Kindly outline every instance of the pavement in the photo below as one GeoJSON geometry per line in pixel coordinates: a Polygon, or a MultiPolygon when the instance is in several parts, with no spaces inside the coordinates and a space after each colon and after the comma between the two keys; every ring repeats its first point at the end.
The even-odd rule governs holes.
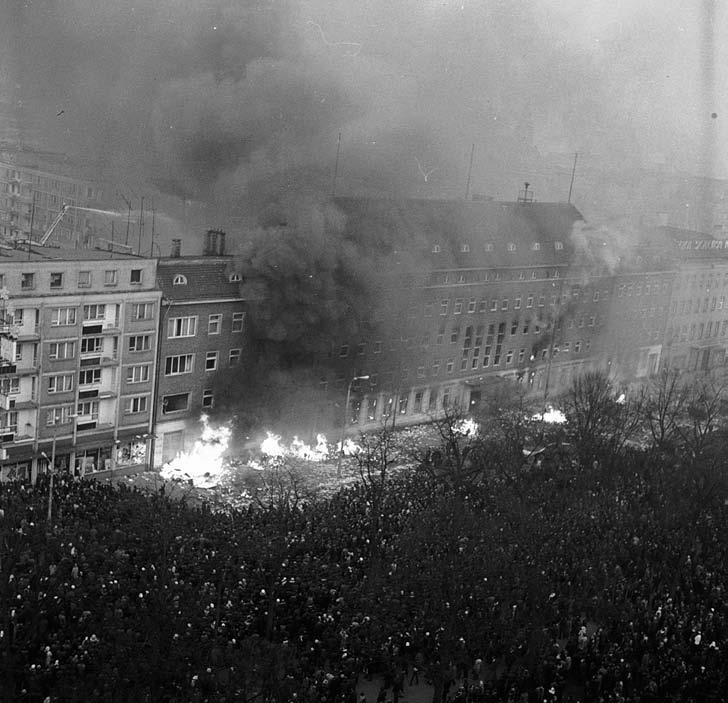
{"type": "MultiPolygon", "coordinates": [[[[419,678],[419,683],[409,686],[409,677],[405,682],[404,690],[398,699],[403,703],[432,703],[434,688],[424,682],[424,676],[421,674],[419,678]]],[[[375,703],[382,683],[381,677],[374,677],[370,682],[364,677],[360,677],[357,687],[357,697],[363,692],[366,696],[366,703],[375,703]]],[[[387,691],[387,701],[391,703],[392,699],[392,688],[387,691]]]]}

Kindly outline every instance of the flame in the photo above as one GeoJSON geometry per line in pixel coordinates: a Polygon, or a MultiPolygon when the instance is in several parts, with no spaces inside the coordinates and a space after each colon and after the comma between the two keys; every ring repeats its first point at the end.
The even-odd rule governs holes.
{"type": "MultiPolygon", "coordinates": [[[[288,445],[283,443],[281,436],[268,431],[265,439],[261,442],[260,449],[261,453],[271,459],[280,459],[286,457],[291,457],[314,462],[320,462],[333,459],[340,446],[338,442],[332,449],[325,435],[317,434],[315,446],[310,446],[296,436],[288,445]]],[[[351,456],[361,451],[361,447],[350,439],[346,438],[343,443],[343,452],[345,456],[351,456]]]]}
{"type": "Polygon", "coordinates": [[[191,480],[194,486],[204,488],[213,488],[221,483],[227,471],[223,458],[228,448],[232,432],[230,425],[222,425],[216,428],[210,425],[208,416],[203,414],[200,419],[203,426],[201,437],[194,444],[190,452],[178,454],[174,459],[163,466],[160,472],[162,477],[168,480],[172,479],[191,480]]]}
{"type": "Polygon", "coordinates": [[[564,413],[560,410],[551,406],[548,406],[543,413],[538,413],[532,416],[532,420],[542,421],[549,424],[563,424],[567,419],[564,413]]]}
{"type": "Polygon", "coordinates": [[[477,437],[479,430],[479,426],[477,422],[471,418],[467,418],[460,421],[456,427],[455,426],[456,431],[466,437],[477,437]]]}

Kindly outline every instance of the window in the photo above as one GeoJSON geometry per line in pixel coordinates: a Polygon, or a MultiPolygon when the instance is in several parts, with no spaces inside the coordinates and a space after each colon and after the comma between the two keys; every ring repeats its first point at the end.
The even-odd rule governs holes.
{"type": "Polygon", "coordinates": [[[507,299],[503,299],[501,305],[501,310],[506,311],[508,310],[509,304],[509,300],[507,299]]]}
{"type": "Polygon", "coordinates": [[[491,252],[494,248],[494,245],[492,241],[489,241],[484,244],[485,251],[491,252]]]}
{"type": "Polygon", "coordinates": [[[450,340],[451,344],[457,343],[458,338],[459,336],[460,328],[456,326],[451,331],[450,340]]]}
{"type": "Polygon", "coordinates": [[[91,305],[84,305],[83,310],[83,319],[86,321],[90,321],[103,320],[105,316],[105,304],[93,304],[91,305]]]}
{"type": "Polygon", "coordinates": [[[59,272],[52,272],[50,275],[50,288],[54,289],[63,288],[63,273],[59,272]]]}
{"type": "Polygon", "coordinates": [[[576,353],[580,353],[581,351],[582,342],[580,340],[576,340],[574,344],[574,352],[576,353]]]}
{"type": "Polygon", "coordinates": [[[178,274],[174,276],[173,281],[173,285],[187,285],[187,277],[181,274],[178,274]]]}
{"type": "Polygon", "coordinates": [[[563,250],[563,243],[560,241],[556,241],[554,242],[555,250],[563,250]]]}
{"type": "Polygon", "coordinates": [[[432,248],[432,253],[440,253],[441,249],[441,248],[439,244],[434,244],[432,248]]]}
{"type": "Polygon", "coordinates": [[[496,311],[497,311],[498,305],[498,300],[493,298],[490,302],[490,308],[489,308],[491,312],[496,311]]]}
{"type": "Polygon", "coordinates": [[[233,367],[239,365],[240,360],[241,356],[241,349],[231,349],[229,353],[229,366],[233,367]]]}
{"type": "Polygon", "coordinates": [[[148,396],[144,395],[145,396],[130,396],[124,399],[124,414],[135,414],[147,412],[148,406],[148,396]]]}
{"type": "Polygon", "coordinates": [[[516,247],[515,243],[509,242],[507,245],[507,249],[509,252],[513,252],[516,251],[516,247]]]}
{"type": "Polygon", "coordinates": [[[181,394],[177,394],[164,396],[162,404],[163,413],[177,412],[187,410],[189,398],[189,393],[183,393],[181,394]]]}
{"type": "Polygon", "coordinates": [[[446,364],[446,372],[449,374],[453,373],[454,367],[454,361],[455,360],[449,359],[446,364]]]}
{"type": "Polygon", "coordinates": [[[454,305],[453,314],[460,314],[462,313],[463,303],[463,298],[459,298],[455,300],[454,305]]]}
{"type": "Polygon", "coordinates": [[[82,401],[78,403],[77,408],[77,415],[80,416],[89,417],[92,419],[98,419],[99,407],[99,402],[94,400],[95,401],[82,401]]]}
{"type": "Polygon", "coordinates": [[[506,358],[505,361],[506,365],[508,365],[512,363],[513,357],[513,350],[508,350],[506,354],[506,358]]]}
{"type": "Polygon", "coordinates": [[[448,314],[449,306],[449,299],[442,299],[440,302],[440,315],[446,315],[448,314]]]}
{"type": "Polygon", "coordinates": [[[142,269],[132,269],[130,273],[130,284],[142,284],[142,269]]]}
{"type": "Polygon", "coordinates": [[[598,302],[600,297],[600,292],[599,290],[595,290],[593,294],[593,302],[598,302]]]}
{"type": "Polygon", "coordinates": [[[217,369],[218,361],[218,351],[209,351],[206,353],[205,370],[208,371],[214,371],[217,369]]]}
{"type": "Polygon", "coordinates": [[[202,407],[209,408],[213,407],[213,389],[204,389],[202,397],[202,407]]]}
{"type": "Polygon", "coordinates": [[[3,393],[5,395],[18,394],[20,391],[20,378],[16,376],[12,377],[5,376],[7,377],[0,379],[0,393],[3,393]]]}
{"type": "Polygon", "coordinates": [[[23,308],[17,308],[13,312],[8,314],[10,324],[18,326],[23,326],[23,308]]]}
{"type": "Polygon", "coordinates": [[[540,242],[533,242],[532,245],[532,250],[537,251],[541,249],[541,246],[540,242]]]}
{"type": "Polygon", "coordinates": [[[105,270],[104,275],[104,286],[113,286],[117,285],[117,277],[118,273],[117,270],[105,270]]]}
{"type": "Polygon", "coordinates": [[[76,324],[76,307],[65,307],[63,308],[56,308],[52,310],[51,326],[70,326],[76,324]]]}
{"type": "Polygon", "coordinates": [[[21,289],[27,290],[35,288],[34,281],[34,273],[21,273],[21,289]]]}
{"type": "Polygon", "coordinates": [[[57,360],[73,358],[75,355],[75,341],[65,341],[63,342],[53,342],[49,344],[49,358],[52,360],[57,360]]]}
{"type": "Polygon", "coordinates": [[[177,375],[191,373],[194,367],[194,354],[183,354],[185,355],[168,356],[165,360],[165,375],[177,375]]]}
{"type": "Polygon", "coordinates": [[[101,368],[95,368],[93,369],[82,369],[79,374],[79,385],[91,385],[95,384],[100,383],[101,379],[101,368]]]}
{"type": "Polygon", "coordinates": [[[543,296],[539,296],[538,302],[538,306],[540,307],[544,307],[545,300],[545,296],[541,295],[543,296]]]}
{"type": "Polygon", "coordinates": [[[517,310],[521,308],[521,305],[522,301],[521,297],[516,297],[514,300],[514,309],[517,310]]]}
{"type": "Polygon", "coordinates": [[[349,346],[348,344],[344,344],[340,346],[339,356],[340,358],[344,358],[348,357],[349,351],[349,346]]]}
{"type": "Polygon", "coordinates": [[[137,335],[129,337],[128,343],[128,352],[136,352],[149,351],[151,348],[151,335],[137,335]]]}
{"type": "Polygon", "coordinates": [[[196,326],[197,316],[188,316],[184,317],[173,318],[168,321],[168,338],[194,337],[196,333],[196,326]]]}
{"type": "Polygon", "coordinates": [[[531,295],[527,297],[527,303],[526,307],[528,308],[532,308],[533,307],[534,297],[531,295]]]}
{"type": "Polygon", "coordinates": [[[48,376],[48,393],[58,393],[73,390],[73,382],[74,378],[73,374],[59,374],[59,375],[48,376]]]}
{"type": "Polygon", "coordinates": [[[90,287],[91,283],[91,271],[78,271],[78,287],[82,288],[83,287],[90,287]]]}
{"type": "Polygon", "coordinates": [[[470,247],[468,243],[463,243],[462,245],[461,243],[460,251],[463,253],[469,253],[470,251],[470,247]]]}
{"type": "Polygon", "coordinates": [[[208,335],[215,335],[220,334],[221,328],[222,314],[210,314],[208,320],[208,335]]]}
{"type": "Polygon", "coordinates": [[[241,274],[237,273],[231,273],[229,277],[229,282],[234,283],[241,282],[242,278],[241,274]]]}
{"type": "Polygon", "coordinates": [[[477,300],[476,298],[470,298],[468,304],[468,313],[474,313],[476,312],[477,300]]]}
{"type": "Polygon", "coordinates": [[[231,332],[236,333],[243,332],[244,326],[245,316],[245,312],[234,312],[232,316],[232,327],[231,332]]]}
{"type": "Polygon", "coordinates": [[[148,382],[150,378],[150,366],[147,364],[143,364],[139,365],[135,365],[127,367],[127,371],[126,380],[128,384],[148,382]]]}
{"type": "Polygon", "coordinates": [[[154,312],[154,303],[137,303],[133,305],[133,311],[132,316],[134,320],[148,320],[153,318],[154,312]]]}
{"type": "Polygon", "coordinates": [[[46,412],[46,426],[52,426],[62,424],[66,424],[72,421],[71,420],[73,415],[73,406],[70,405],[66,406],[62,406],[51,408],[46,412]]]}
{"type": "Polygon", "coordinates": [[[87,337],[83,336],[81,340],[81,354],[97,354],[101,352],[103,347],[103,337],[87,337]]]}

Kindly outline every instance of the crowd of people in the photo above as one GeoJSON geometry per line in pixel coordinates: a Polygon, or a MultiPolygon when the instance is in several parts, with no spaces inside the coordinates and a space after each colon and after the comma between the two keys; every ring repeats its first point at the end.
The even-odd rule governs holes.
{"type": "Polygon", "coordinates": [[[414,469],[379,484],[358,483],[321,500],[280,500],[221,513],[129,487],[67,477],[55,482],[52,519],[47,521],[48,483],[42,476],[36,485],[0,484],[0,700],[52,703],[63,701],[266,701],[277,703],[362,703],[359,684],[367,678],[382,683],[377,701],[401,701],[410,686],[428,682],[435,702],[532,703],[571,701],[625,703],[675,701],[706,703],[728,700],[727,502],[718,490],[698,504],[688,500],[678,470],[665,475],[657,462],[641,457],[608,472],[571,467],[532,472],[508,481],[490,480],[457,492],[414,469]]]}

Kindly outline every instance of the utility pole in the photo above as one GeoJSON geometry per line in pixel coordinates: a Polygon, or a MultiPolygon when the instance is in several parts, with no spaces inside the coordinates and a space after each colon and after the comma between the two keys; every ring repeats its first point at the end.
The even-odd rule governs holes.
{"type": "Polygon", "coordinates": [[[332,198],[335,197],[339,162],[341,142],[341,132],[338,133],[337,147],[334,172],[332,186],[332,198]]]}
{"type": "Polygon", "coordinates": [[[140,208],[139,229],[138,244],[137,251],[137,255],[141,255],[141,247],[143,227],[144,209],[144,198],[145,197],[141,196],[140,201],[140,208]]]}
{"type": "Polygon", "coordinates": [[[475,147],[475,142],[472,145],[470,157],[469,166],[466,185],[465,192],[465,200],[467,201],[469,197],[470,193],[471,178],[475,147]]]}
{"type": "Polygon", "coordinates": [[[572,203],[571,202],[572,193],[574,181],[576,165],[577,162],[578,152],[575,152],[575,154],[572,171],[570,184],[568,198],[568,204],[572,203]]]}

